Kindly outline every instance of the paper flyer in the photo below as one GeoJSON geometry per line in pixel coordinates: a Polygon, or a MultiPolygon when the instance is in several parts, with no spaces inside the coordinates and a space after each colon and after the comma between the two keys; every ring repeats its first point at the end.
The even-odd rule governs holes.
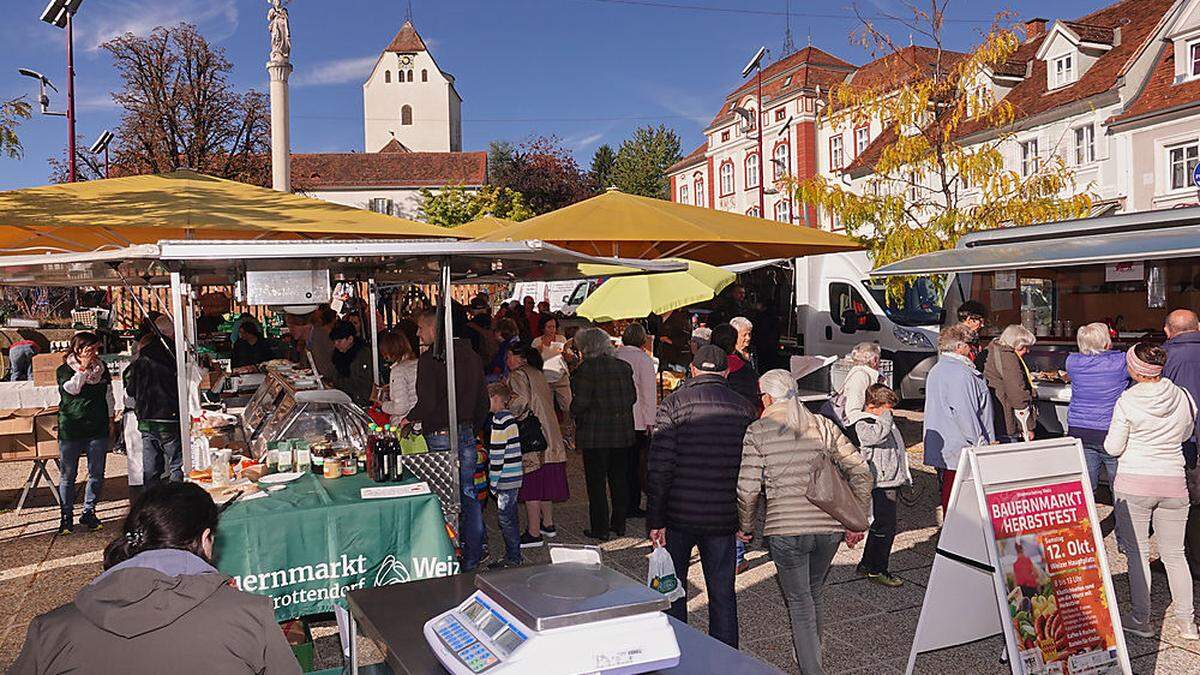
{"type": "Polygon", "coordinates": [[[1116,635],[1109,607],[1116,599],[1107,597],[1094,531],[1082,482],[1075,480],[987,494],[987,506],[998,550],[999,566],[1004,578],[1011,629],[1020,655],[1019,671],[1030,674],[1089,675],[1121,672],[1116,635]]]}

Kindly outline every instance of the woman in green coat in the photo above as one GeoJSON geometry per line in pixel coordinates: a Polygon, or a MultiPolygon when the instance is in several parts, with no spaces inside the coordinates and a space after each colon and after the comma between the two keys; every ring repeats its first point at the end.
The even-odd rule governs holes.
{"type": "Polygon", "coordinates": [[[60,397],[58,423],[58,440],[62,475],[59,489],[61,508],[60,534],[71,534],[74,529],[75,484],[80,456],[87,456],[88,474],[83,512],[79,523],[93,532],[102,526],[94,511],[103,485],[111,422],[114,405],[110,374],[99,356],[102,340],[93,332],[81,332],[72,337],[65,361],[56,371],[60,397]]]}

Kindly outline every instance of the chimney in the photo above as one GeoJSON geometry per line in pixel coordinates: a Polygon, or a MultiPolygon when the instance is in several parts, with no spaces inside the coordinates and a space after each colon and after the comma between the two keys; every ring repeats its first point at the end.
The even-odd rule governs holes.
{"type": "Polygon", "coordinates": [[[1027,43],[1045,34],[1046,30],[1047,19],[1038,17],[1034,17],[1026,21],[1024,25],[1026,41],[1027,43]]]}

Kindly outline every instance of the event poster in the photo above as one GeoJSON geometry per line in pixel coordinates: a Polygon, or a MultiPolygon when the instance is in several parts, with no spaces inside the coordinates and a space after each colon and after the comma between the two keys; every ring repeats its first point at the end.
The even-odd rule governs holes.
{"type": "Polygon", "coordinates": [[[1116,602],[1107,593],[1083,484],[1078,479],[1052,484],[988,493],[987,506],[998,550],[998,563],[1004,579],[1010,623],[1020,657],[1020,666],[1023,673],[1065,675],[1121,673],[1117,638],[1110,612],[1110,602],[1116,602]]]}

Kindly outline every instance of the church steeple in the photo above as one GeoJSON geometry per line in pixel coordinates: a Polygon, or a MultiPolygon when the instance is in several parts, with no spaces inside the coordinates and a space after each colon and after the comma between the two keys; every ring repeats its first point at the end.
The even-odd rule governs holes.
{"type": "Polygon", "coordinates": [[[412,53],[426,51],[426,46],[409,18],[405,22],[391,42],[385,50],[386,52],[401,53],[412,53]]]}
{"type": "Polygon", "coordinates": [[[461,151],[461,98],[455,89],[454,78],[439,67],[411,20],[406,20],[389,44],[385,47],[363,87],[364,115],[364,149],[368,152],[407,150],[415,152],[448,152],[461,151]]]}

